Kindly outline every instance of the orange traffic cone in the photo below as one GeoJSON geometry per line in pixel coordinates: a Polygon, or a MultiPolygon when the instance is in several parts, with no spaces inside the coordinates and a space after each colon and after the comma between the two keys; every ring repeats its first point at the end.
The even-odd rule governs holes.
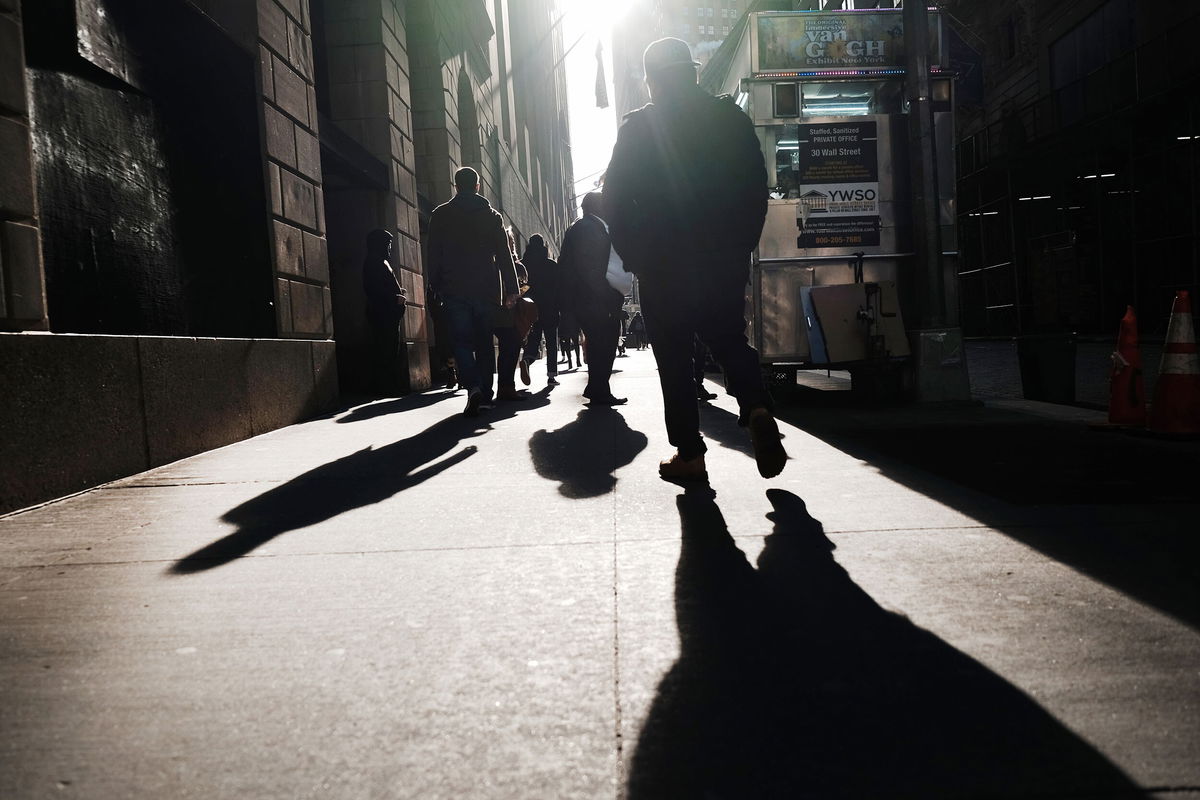
{"type": "Polygon", "coordinates": [[[1148,426],[1153,432],[1179,434],[1200,433],[1200,357],[1197,350],[1189,293],[1185,290],[1179,290],[1174,301],[1148,426]]]}
{"type": "Polygon", "coordinates": [[[1142,362],[1138,346],[1137,319],[1133,306],[1127,306],[1127,310],[1120,323],[1117,348],[1112,355],[1112,370],[1110,374],[1110,398],[1108,420],[1111,425],[1145,426],[1146,422],[1146,403],[1142,362]]]}

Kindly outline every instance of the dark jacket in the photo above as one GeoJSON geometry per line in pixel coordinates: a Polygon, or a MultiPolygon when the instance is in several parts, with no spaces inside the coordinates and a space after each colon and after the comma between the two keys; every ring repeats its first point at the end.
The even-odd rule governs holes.
{"type": "Polygon", "coordinates": [[[768,191],[764,160],[750,119],[727,97],[714,98],[698,87],[688,87],[680,96],[645,106],[625,117],[605,176],[603,205],[614,245],[630,272],[651,272],[665,260],[683,264],[695,254],[748,255],[757,245],[766,216],[768,191]]]}
{"type": "Polygon", "coordinates": [[[397,302],[397,298],[401,293],[401,288],[396,276],[387,259],[390,244],[394,238],[389,232],[382,230],[374,230],[367,236],[367,253],[364,259],[362,272],[367,318],[371,324],[381,326],[398,324],[404,313],[404,305],[397,302]]]}
{"type": "Polygon", "coordinates": [[[603,220],[589,213],[571,225],[564,234],[559,261],[560,267],[573,284],[570,291],[569,309],[579,316],[614,314],[623,305],[623,296],[607,282],[606,277],[611,241],[603,220]]]}
{"type": "Polygon", "coordinates": [[[528,272],[529,290],[527,295],[537,304],[543,321],[559,314],[563,307],[563,274],[557,262],[549,257],[545,252],[533,251],[527,248],[522,260],[528,272]]]}
{"type": "Polygon", "coordinates": [[[427,270],[431,289],[439,295],[497,303],[502,302],[503,296],[517,293],[517,278],[501,215],[493,209],[485,198],[475,193],[459,193],[454,199],[435,208],[431,216],[428,234],[427,270]]]}

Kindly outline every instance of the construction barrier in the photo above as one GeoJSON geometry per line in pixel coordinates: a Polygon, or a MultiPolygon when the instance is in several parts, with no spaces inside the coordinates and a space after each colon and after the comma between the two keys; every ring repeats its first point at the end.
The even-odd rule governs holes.
{"type": "Polygon", "coordinates": [[[1198,354],[1189,293],[1185,290],[1179,290],[1174,301],[1161,363],[1149,416],[1148,428],[1156,433],[1179,434],[1200,434],[1200,354],[1198,354]]]}
{"type": "Polygon", "coordinates": [[[1137,316],[1132,306],[1127,306],[1126,312],[1120,323],[1117,346],[1112,356],[1113,365],[1110,375],[1110,397],[1108,413],[1108,422],[1114,425],[1143,427],[1147,422],[1145,389],[1142,360],[1138,347],[1137,316]]]}

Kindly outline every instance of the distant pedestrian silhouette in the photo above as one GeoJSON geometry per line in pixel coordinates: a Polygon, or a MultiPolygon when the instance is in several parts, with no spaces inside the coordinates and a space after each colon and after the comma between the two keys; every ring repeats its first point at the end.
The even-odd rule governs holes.
{"type": "Polygon", "coordinates": [[[627,398],[615,397],[611,391],[610,382],[620,334],[620,318],[623,297],[605,278],[611,249],[611,242],[603,219],[602,196],[598,191],[584,195],[581,205],[583,216],[569,227],[564,236],[560,253],[560,262],[574,279],[571,308],[586,340],[588,379],[583,395],[595,407],[624,404],[627,398]]]}
{"type": "Polygon", "coordinates": [[[566,287],[563,280],[563,272],[556,261],[550,257],[543,235],[534,234],[530,238],[522,258],[529,277],[529,297],[535,302],[538,310],[538,318],[527,340],[523,359],[527,365],[536,361],[540,356],[540,346],[544,337],[546,351],[546,370],[549,385],[557,385],[560,315],[564,305],[566,287]]]}
{"type": "Polygon", "coordinates": [[[433,210],[427,236],[427,264],[430,286],[441,305],[454,343],[454,357],[459,383],[469,391],[464,414],[475,417],[483,404],[491,399],[491,379],[495,369],[495,353],[492,343],[492,332],[496,314],[502,305],[511,308],[518,298],[518,281],[502,218],[479,193],[479,176],[472,168],[464,167],[455,173],[456,197],[433,210]]]}

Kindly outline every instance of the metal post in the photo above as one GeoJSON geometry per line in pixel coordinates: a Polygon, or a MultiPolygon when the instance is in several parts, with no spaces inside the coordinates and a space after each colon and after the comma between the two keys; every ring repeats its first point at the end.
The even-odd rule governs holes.
{"type": "Polygon", "coordinates": [[[950,317],[947,309],[946,286],[942,253],[939,187],[930,77],[929,42],[929,23],[926,0],[909,0],[903,3],[903,21],[906,55],[906,97],[909,107],[908,121],[913,229],[914,271],[918,305],[918,330],[912,331],[916,398],[928,402],[969,400],[970,392],[962,330],[957,327],[946,327],[950,317]]]}
{"type": "Polygon", "coordinates": [[[906,96],[909,106],[908,120],[914,251],[916,255],[920,328],[940,328],[946,324],[944,281],[941,262],[941,245],[936,157],[929,72],[929,54],[928,18],[924,0],[904,2],[903,15],[906,56],[906,96]]]}

